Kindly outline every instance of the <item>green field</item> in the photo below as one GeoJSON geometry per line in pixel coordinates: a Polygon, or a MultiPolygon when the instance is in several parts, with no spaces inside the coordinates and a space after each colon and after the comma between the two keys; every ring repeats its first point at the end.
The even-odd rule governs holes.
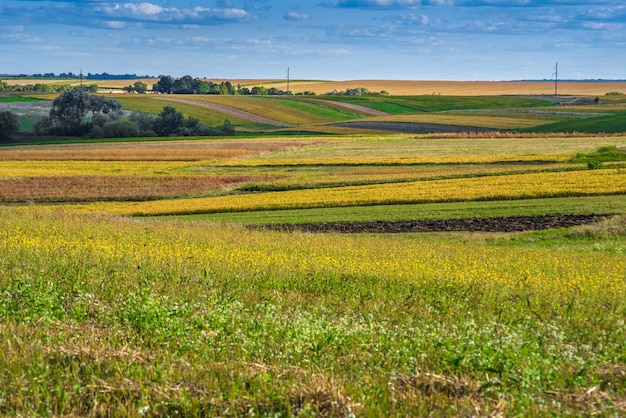
{"type": "MultiPolygon", "coordinates": [[[[364,133],[338,134],[329,122],[368,119],[367,112],[321,104],[306,97],[203,97],[196,102],[220,104],[297,126],[284,129],[234,117],[191,102],[175,102],[163,97],[120,95],[125,108],[155,114],[168,103],[210,125],[236,120],[240,136],[225,138],[158,138],[107,141],[61,140],[36,145],[14,144],[0,147],[0,416],[393,416],[623,416],[626,407],[626,135],[552,134],[504,132],[432,135],[364,133]],[[513,222],[515,217],[569,219],[583,215],[596,216],[575,226],[554,225],[509,232],[444,231],[365,233],[358,224],[430,221],[513,222]],[[289,232],[278,227],[328,223],[354,226],[340,233],[289,232]],[[328,127],[324,135],[299,135],[292,130],[307,126],[311,131],[328,127]]],[[[539,125],[567,120],[596,129],[622,117],[620,100],[590,106],[557,106],[543,100],[508,97],[334,97],[387,112],[402,121],[404,111],[433,113],[441,121],[458,111],[460,123],[501,114],[539,125]]]]}

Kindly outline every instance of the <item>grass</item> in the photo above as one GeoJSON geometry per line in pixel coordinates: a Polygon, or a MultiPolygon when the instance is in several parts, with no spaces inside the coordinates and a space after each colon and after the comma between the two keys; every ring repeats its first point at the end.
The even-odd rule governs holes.
{"type": "Polygon", "coordinates": [[[38,101],[38,99],[34,98],[18,96],[8,95],[10,96],[0,96],[0,103],[12,103],[29,102],[38,101]]]}
{"type": "Polygon", "coordinates": [[[330,99],[367,106],[371,108],[393,114],[400,114],[420,112],[437,112],[451,110],[484,109],[503,109],[525,107],[543,107],[552,105],[551,102],[539,99],[530,99],[502,96],[477,96],[473,97],[459,96],[453,96],[426,95],[422,96],[346,96],[328,97],[330,99]]]}
{"type": "Polygon", "coordinates": [[[621,133],[626,131],[626,114],[621,114],[581,119],[577,119],[553,123],[534,127],[527,130],[529,132],[537,132],[541,133],[552,132],[566,132],[589,133],[621,133]]]}
{"type": "MultiPolygon", "coordinates": [[[[1,279],[0,325],[0,412],[5,415],[246,415],[314,415],[403,416],[492,414],[515,415],[620,414],[624,412],[624,321],[623,256],[592,251],[592,241],[578,249],[541,248],[536,242],[493,243],[480,237],[310,235],[248,230],[230,226],[132,221],[110,218],[78,218],[64,213],[26,216],[4,208],[0,220],[1,279]]],[[[623,238],[613,237],[611,242],[624,246],[623,238]]]]}

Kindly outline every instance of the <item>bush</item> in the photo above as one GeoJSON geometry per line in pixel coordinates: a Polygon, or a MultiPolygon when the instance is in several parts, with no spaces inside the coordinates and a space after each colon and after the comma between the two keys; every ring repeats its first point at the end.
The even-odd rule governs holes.
{"type": "Polygon", "coordinates": [[[587,163],[587,167],[591,170],[600,169],[602,168],[602,162],[596,159],[592,160],[591,160],[587,163]]]}
{"type": "Polygon", "coordinates": [[[121,120],[113,121],[106,123],[103,127],[103,137],[110,138],[125,138],[136,137],[140,136],[140,131],[137,125],[133,122],[127,119],[123,119],[121,120]]]}
{"type": "Polygon", "coordinates": [[[12,139],[20,130],[20,126],[18,118],[13,112],[7,110],[5,111],[0,111],[0,141],[7,141],[12,139]]]}

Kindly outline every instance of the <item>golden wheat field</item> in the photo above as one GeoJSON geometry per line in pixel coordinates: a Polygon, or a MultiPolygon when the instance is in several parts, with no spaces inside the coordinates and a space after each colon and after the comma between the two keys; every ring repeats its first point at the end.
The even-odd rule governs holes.
{"type": "MultiPolygon", "coordinates": [[[[322,94],[337,90],[341,91],[353,88],[362,87],[374,92],[385,91],[394,95],[425,95],[434,94],[464,96],[493,95],[555,95],[555,85],[554,80],[539,81],[459,81],[437,80],[348,80],[326,81],[304,81],[294,80],[289,82],[289,89],[295,93],[309,91],[322,94]]],[[[566,95],[602,96],[609,92],[619,92],[626,93],[626,82],[620,81],[559,81],[558,86],[558,94],[566,95]]],[[[264,86],[287,90],[287,79],[217,79],[207,78],[203,80],[219,83],[229,81],[235,86],[264,86]]],[[[119,90],[138,81],[145,83],[150,87],[157,82],[158,78],[119,80],[85,80],[84,85],[97,84],[101,90],[119,90]]],[[[8,84],[22,85],[39,83],[44,84],[63,84],[80,85],[80,80],[26,79],[7,79],[8,84]]]]}
{"type": "MultiPolygon", "coordinates": [[[[434,94],[464,96],[495,95],[554,95],[555,89],[554,81],[454,81],[420,80],[345,80],[347,81],[290,82],[290,90],[297,92],[311,91],[317,94],[322,94],[337,90],[341,91],[352,88],[363,87],[373,92],[386,91],[394,95],[425,95],[434,94]]],[[[581,95],[602,96],[609,92],[626,92],[626,82],[558,82],[558,93],[562,95],[581,95]]],[[[272,83],[271,86],[286,90],[287,86],[286,80],[278,83],[272,83]]]]}

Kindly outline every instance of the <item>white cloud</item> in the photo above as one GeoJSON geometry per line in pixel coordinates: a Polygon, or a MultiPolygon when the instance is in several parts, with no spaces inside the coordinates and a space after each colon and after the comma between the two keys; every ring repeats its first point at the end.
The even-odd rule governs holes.
{"type": "Polygon", "coordinates": [[[419,0],[342,0],[337,3],[337,7],[346,8],[360,8],[389,9],[408,8],[419,7],[423,1],[419,0]]]}
{"type": "Polygon", "coordinates": [[[96,7],[96,11],[100,12],[106,17],[121,20],[139,21],[161,23],[200,24],[206,24],[230,22],[241,22],[255,20],[255,16],[242,9],[232,8],[211,8],[197,7],[185,9],[172,7],[168,9],[152,3],[144,2],[137,4],[131,3],[117,4],[110,6],[104,6],[96,7]]]}
{"type": "Polygon", "coordinates": [[[283,17],[285,20],[294,21],[306,21],[310,20],[310,16],[308,14],[304,14],[293,12],[289,12],[283,17]]]}
{"type": "Polygon", "coordinates": [[[26,34],[22,33],[0,33],[0,39],[13,42],[22,43],[38,43],[43,42],[43,39],[39,37],[26,34]]]}

